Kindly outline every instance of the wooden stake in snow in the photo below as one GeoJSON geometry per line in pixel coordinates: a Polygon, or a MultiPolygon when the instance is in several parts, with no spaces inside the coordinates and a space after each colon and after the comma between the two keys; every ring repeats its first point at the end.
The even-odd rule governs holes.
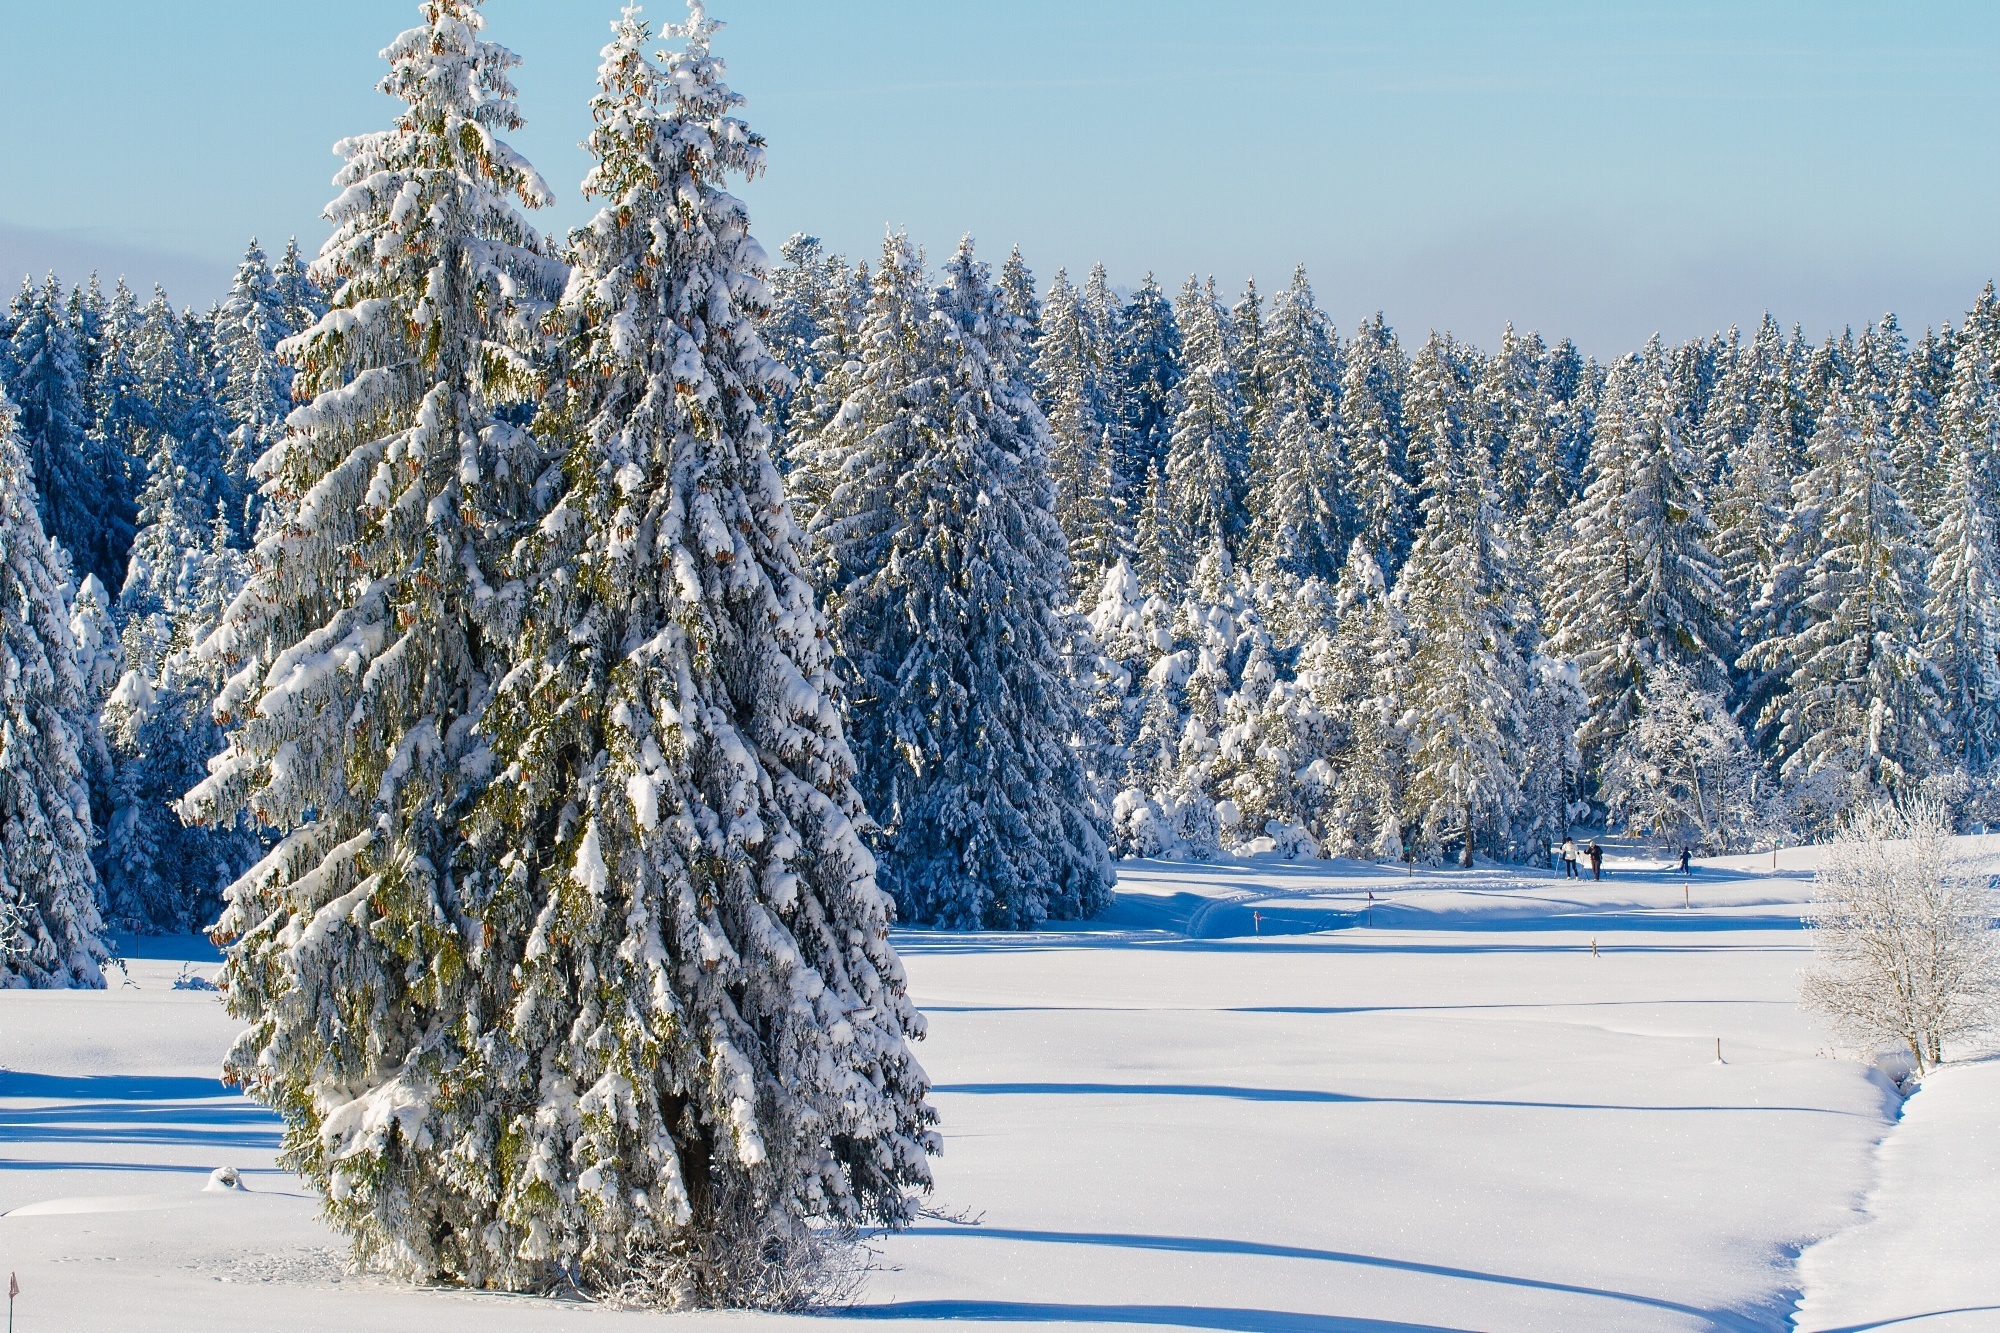
{"type": "Polygon", "coordinates": [[[13,1324],[14,1302],[19,1290],[17,1275],[10,1270],[10,1276],[8,1294],[9,1307],[8,1320],[8,1333],[13,1333],[13,1324]]]}
{"type": "Polygon", "coordinates": [[[1261,913],[1253,908],[1253,933],[1261,934],[1261,913]]]}
{"type": "Polygon", "coordinates": [[[1720,1038],[1716,1037],[1716,1063],[1720,1064],[1725,1063],[1722,1053],[1722,1044],[1720,1038]]]}
{"type": "Polygon", "coordinates": [[[1599,952],[1596,938],[1592,936],[1591,943],[1592,955],[1594,958],[1599,957],[1599,952]]]}

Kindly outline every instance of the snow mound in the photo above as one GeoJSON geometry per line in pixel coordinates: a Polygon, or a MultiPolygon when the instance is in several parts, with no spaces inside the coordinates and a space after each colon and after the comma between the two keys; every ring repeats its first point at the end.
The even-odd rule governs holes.
{"type": "Polygon", "coordinates": [[[136,1212],[160,1210],[180,1206],[184,1201],[158,1195],[111,1195],[61,1198],[30,1204],[11,1210],[3,1215],[9,1218],[136,1212]]]}

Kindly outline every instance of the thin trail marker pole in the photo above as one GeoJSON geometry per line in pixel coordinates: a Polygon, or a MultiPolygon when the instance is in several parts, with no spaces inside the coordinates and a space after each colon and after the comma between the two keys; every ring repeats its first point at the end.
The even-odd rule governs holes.
{"type": "Polygon", "coordinates": [[[1253,933],[1261,934],[1261,913],[1253,909],[1253,933]]]}
{"type": "Polygon", "coordinates": [[[1691,890],[1690,886],[1684,884],[1684,908],[1691,908],[1691,890]]]}
{"type": "Polygon", "coordinates": [[[8,1291],[8,1333],[13,1333],[14,1301],[19,1292],[18,1280],[16,1273],[10,1271],[8,1291]]]}
{"type": "Polygon", "coordinates": [[[1721,1040],[1718,1036],[1716,1039],[1716,1059],[1717,1063],[1722,1063],[1723,1061],[1721,1040]]]}

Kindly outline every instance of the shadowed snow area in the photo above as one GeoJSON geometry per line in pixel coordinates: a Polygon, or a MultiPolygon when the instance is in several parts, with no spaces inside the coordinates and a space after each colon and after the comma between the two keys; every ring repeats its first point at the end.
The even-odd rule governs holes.
{"type": "MultiPolygon", "coordinates": [[[[944,1122],[936,1205],[973,1226],[933,1219],[879,1243],[881,1268],[846,1319],[935,1328],[996,1323],[1332,1333],[1444,1330],[1784,1329],[1800,1292],[1799,1251],[1828,1235],[1805,1264],[1807,1327],[1875,1327],[1864,1320],[2000,1305],[1989,1240],[1966,1250],[1957,1279],[1879,1307],[1862,1300],[1924,1236],[1921,1199],[1957,1181],[1965,1219],[1995,1231],[1997,1064],[1951,1067],[1933,1077],[1877,1163],[1901,1103],[1881,1072],[1824,1054],[1826,1038],[1793,1004],[1811,852],[1702,863],[1689,883],[1660,863],[1615,849],[1601,884],[1488,865],[1462,872],[1256,858],[1207,865],[1125,862],[1117,905],[1102,919],[1021,935],[898,934],[931,1034],[921,1050],[944,1122]],[[1980,1153],[1938,1158],[1970,1131],[1985,1136],[1980,1153]]],[[[0,993],[0,1262],[20,1273],[19,1327],[244,1330],[661,1328],[661,1319],[562,1302],[397,1289],[342,1272],[339,1248],[296,1179],[274,1169],[278,1124],[214,1077],[235,1028],[212,993],[170,989],[184,959],[214,974],[206,942],[152,942],[125,950],[137,987],[92,994],[0,993]],[[219,1166],[242,1168],[245,1191],[203,1191],[219,1166]]],[[[774,1318],[686,1316],[664,1326],[739,1328],[774,1318]]]]}

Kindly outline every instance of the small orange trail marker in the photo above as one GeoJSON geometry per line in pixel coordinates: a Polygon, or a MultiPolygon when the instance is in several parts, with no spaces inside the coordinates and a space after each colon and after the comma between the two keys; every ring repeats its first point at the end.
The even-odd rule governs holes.
{"type": "Polygon", "coordinates": [[[1261,913],[1253,909],[1253,933],[1261,934],[1261,913]]]}

